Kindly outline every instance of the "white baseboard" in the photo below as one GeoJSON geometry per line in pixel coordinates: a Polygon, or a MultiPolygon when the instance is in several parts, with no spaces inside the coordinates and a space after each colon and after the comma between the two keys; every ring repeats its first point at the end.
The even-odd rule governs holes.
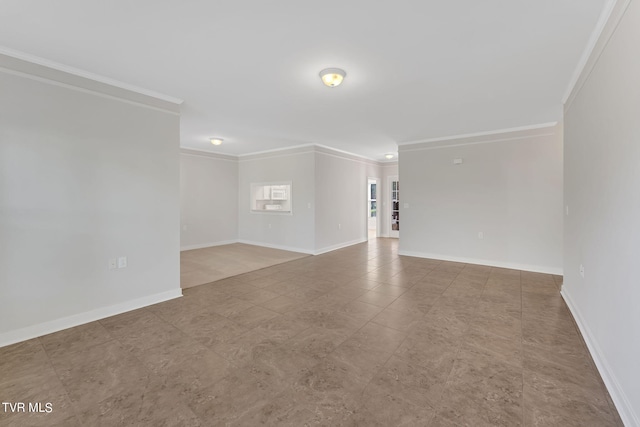
{"type": "Polygon", "coordinates": [[[317,249],[314,253],[314,255],[318,255],[333,251],[339,249],[340,249],[357,244],[367,242],[367,239],[357,239],[347,242],[345,242],[334,245],[328,246],[321,249],[317,249]]]}
{"type": "Polygon", "coordinates": [[[177,289],[135,299],[109,306],[100,308],[66,317],[18,329],[13,331],[5,332],[0,334],[0,347],[2,347],[73,327],[144,307],[183,296],[181,289],[177,289]]]}
{"type": "Polygon", "coordinates": [[[366,239],[358,239],[329,246],[316,250],[312,250],[281,245],[245,240],[241,239],[236,242],[240,243],[268,248],[284,250],[293,252],[297,252],[312,255],[318,255],[339,249],[357,244],[366,242],[366,239]]]}
{"type": "Polygon", "coordinates": [[[505,262],[496,261],[452,256],[438,254],[399,250],[399,255],[448,261],[495,267],[518,270],[558,275],[563,275],[563,271],[562,268],[550,267],[525,264],[505,262]]]}
{"type": "Polygon", "coordinates": [[[341,243],[316,250],[312,250],[288,246],[240,239],[236,240],[232,240],[196,245],[184,246],[179,250],[184,251],[191,250],[237,243],[247,244],[250,245],[295,252],[313,255],[317,255],[361,243],[366,242],[366,239],[357,239],[352,241],[341,243]]]}
{"type": "Polygon", "coordinates": [[[625,426],[640,427],[640,419],[634,411],[633,407],[619,383],[604,355],[598,343],[584,319],[579,309],[573,302],[568,291],[563,287],[561,294],[573,316],[599,372],[625,426]]]}
{"type": "Polygon", "coordinates": [[[190,245],[182,246],[180,247],[180,251],[185,251],[197,249],[201,249],[205,248],[218,246],[231,244],[240,242],[236,239],[231,240],[221,241],[194,245],[190,245]]]}
{"type": "Polygon", "coordinates": [[[250,245],[283,250],[292,252],[296,252],[313,255],[314,251],[307,249],[293,247],[275,244],[272,244],[261,242],[252,241],[240,239],[236,242],[250,245]]]}

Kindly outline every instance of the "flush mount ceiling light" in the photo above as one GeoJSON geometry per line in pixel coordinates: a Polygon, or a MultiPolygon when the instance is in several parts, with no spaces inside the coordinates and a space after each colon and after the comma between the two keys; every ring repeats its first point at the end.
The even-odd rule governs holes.
{"type": "Polygon", "coordinates": [[[320,76],[324,84],[329,87],[335,87],[341,84],[347,73],[343,70],[338,68],[328,68],[324,69],[320,72],[320,76]]]}
{"type": "Polygon", "coordinates": [[[386,159],[390,159],[389,160],[394,158],[394,155],[392,154],[386,154],[385,157],[386,159]]]}
{"type": "Polygon", "coordinates": [[[217,146],[222,144],[223,140],[222,138],[210,138],[210,142],[214,145],[217,146]]]}

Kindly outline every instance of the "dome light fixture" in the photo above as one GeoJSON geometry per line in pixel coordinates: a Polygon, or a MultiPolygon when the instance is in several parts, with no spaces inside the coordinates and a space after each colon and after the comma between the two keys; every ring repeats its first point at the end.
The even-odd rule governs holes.
{"type": "Polygon", "coordinates": [[[390,153],[388,154],[386,154],[385,157],[386,159],[390,160],[394,158],[394,155],[390,153]]]}
{"type": "Polygon", "coordinates": [[[346,76],[346,72],[344,70],[337,68],[327,68],[320,71],[320,76],[324,84],[329,87],[335,87],[340,85],[346,76]]]}
{"type": "Polygon", "coordinates": [[[223,140],[222,138],[221,138],[214,137],[210,138],[210,141],[213,145],[218,146],[222,144],[223,140]]]}

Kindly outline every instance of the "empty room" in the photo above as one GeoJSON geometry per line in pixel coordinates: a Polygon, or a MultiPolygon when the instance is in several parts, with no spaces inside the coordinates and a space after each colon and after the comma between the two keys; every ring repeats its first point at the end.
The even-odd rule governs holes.
{"type": "Polygon", "coordinates": [[[640,426],[640,290],[632,269],[640,252],[640,89],[640,4],[631,0],[460,1],[242,2],[108,2],[5,0],[0,7],[0,426],[640,426]]]}

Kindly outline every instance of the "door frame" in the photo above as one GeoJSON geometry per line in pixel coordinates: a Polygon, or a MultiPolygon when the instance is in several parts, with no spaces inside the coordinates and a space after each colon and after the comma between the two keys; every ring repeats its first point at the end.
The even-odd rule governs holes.
{"type": "MultiPolygon", "coordinates": [[[[399,175],[393,175],[388,177],[388,183],[387,191],[388,203],[386,211],[387,211],[388,224],[387,224],[389,231],[389,237],[394,238],[399,238],[399,230],[392,230],[392,216],[393,204],[392,193],[393,195],[392,182],[395,181],[399,181],[399,175]]],[[[400,213],[400,204],[398,210],[400,213]]]]}
{"type": "Polygon", "coordinates": [[[381,236],[381,224],[380,219],[381,207],[380,202],[381,192],[380,179],[376,177],[367,177],[366,186],[366,192],[365,196],[366,210],[365,232],[366,240],[369,240],[369,230],[368,225],[369,221],[370,199],[370,186],[369,181],[375,181],[376,187],[376,238],[381,236]]]}

